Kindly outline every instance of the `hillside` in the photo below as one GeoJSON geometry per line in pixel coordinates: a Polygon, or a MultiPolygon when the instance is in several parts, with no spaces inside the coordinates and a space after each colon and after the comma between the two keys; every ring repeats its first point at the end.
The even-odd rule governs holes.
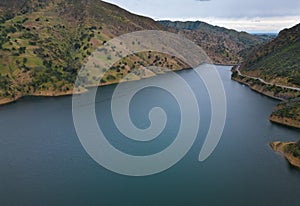
{"type": "Polygon", "coordinates": [[[164,28],[149,18],[134,15],[116,6],[97,0],[90,0],[86,1],[80,0],[41,0],[19,1],[14,0],[12,1],[1,1],[0,6],[0,96],[3,102],[10,101],[25,95],[56,95],[65,94],[71,91],[78,71],[81,67],[85,59],[97,48],[113,37],[130,32],[147,29],[160,30],[164,28]]]}
{"type": "Polygon", "coordinates": [[[292,28],[283,30],[279,33],[278,37],[268,43],[262,45],[254,50],[248,57],[246,61],[242,64],[241,69],[242,72],[249,75],[262,78],[269,82],[277,83],[283,85],[296,86],[300,86],[300,24],[298,24],[292,28]]]}
{"type": "Polygon", "coordinates": [[[211,25],[204,22],[197,21],[195,22],[189,21],[185,22],[175,21],[176,22],[168,21],[159,21],[159,23],[186,37],[195,42],[203,48],[214,62],[220,64],[232,64],[232,65],[240,63],[245,55],[255,46],[264,42],[268,41],[272,38],[264,35],[251,35],[245,32],[239,32],[221,27],[211,25]]]}

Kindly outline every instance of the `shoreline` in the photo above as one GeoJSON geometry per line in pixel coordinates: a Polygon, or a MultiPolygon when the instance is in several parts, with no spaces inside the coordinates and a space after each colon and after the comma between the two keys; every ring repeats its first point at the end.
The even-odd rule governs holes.
{"type": "MultiPolygon", "coordinates": [[[[88,85],[81,91],[75,91],[74,93],[74,89],[72,89],[66,92],[48,91],[42,91],[36,92],[32,94],[26,95],[17,95],[17,97],[13,98],[0,98],[0,106],[8,105],[9,104],[14,103],[23,98],[24,97],[60,97],[64,96],[79,95],[88,92],[89,87],[90,88],[99,87],[103,87],[111,85],[113,85],[121,83],[136,81],[141,81],[141,80],[150,78],[160,75],[166,74],[171,71],[167,71],[165,72],[160,74],[156,74],[154,73],[150,75],[147,75],[143,76],[138,79],[130,79],[125,81],[121,81],[117,82],[117,81],[103,83],[92,85],[88,85]]],[[[183,69],[175,70],[172,72],[177,72],[185,70],[189,70],[193,68],[181,68],[183,69]]]]}
{"type": "Polygon", "coordinates": [[[296,129],[300,129],[300,122],[294,120],[289,118],[283,117],[281,117],[274,115],[271,114],[269,118],[269,121],[275,124],[283,125],[288,127],[296,129]]]}
{"type": "Polygon", "coordinates": [[[239,83],[248,87],[252,90],[258,93],[273,99],[281,101],[286,101],[288,100],[278,97],[277,97],[264,91],[263,92],[263,88],[259,89],[258,87],[255,87],[244,81],[240,79],[233,77],[231,79],[239,83]]]}
{"type": "Polygon", "coordinates": [[[276,141],[278,142],[274,142],[270,143],[271,148],[276,152],[277,152],[284,156],[288,163],[299,170],[300,170],[300,157],[295,157],[291,152],[287,152],[286,147],[290,145],[294,145],[296,143],[294,142],[282,142],[276,141]]]}
{"type": "MultiPolygon", "coordinates": [[[[99,87],[103,87],[111,85],[113,85],[121,83],[136,81],[141,81],[141,80],[150,78],[160,75],[166,74],[171,71],[165,71],[167,72],[152,75],[148,75],[144,76],[139,79],[132,79],[125,81],[115,82],[110,82],[102,83],[98,85],[87,85],[87,86],[83,91],[75,92],[75,94],[73,89],[66,92],[45,91],[41,91],[33,94],[27,95],[19,95],[13,99],[11,98],[5,98],[1,99],[0,97],[0,106],[1,106],[17,102],[19,100],[24,97],[55,97],[70,96],[74,94],[77,95],[84,94],[82,93],[88,92],[89,87],[90,88],[99,87]]],[[[173,72],[177,72],[187,70],[194,69],[192,68],[181,68],[183,69],[173,70],[172,69],[173,72]]],[[[237,65],[216,64],[213,64],[213,65],[220,66],[231,66],[233,67],[237,65]]]]}
{"type": "MultiPolygon", "coordinates": [[[[250,77],[246,77],[242,75],[239,71],[239,66],[232,68],[232,74],[236,75],[232,75],[231,79],[250,88],[251,90],[268,97],[277,100],[284,102],[286,102],[290,99],[277,96],[275,96],[273,91],[268,90],[267,87],[270,86],[261,82],[258,84],[255,83],[251,84],[247,81],[254,81],[250,77]]],[[[269,121],[273,123],[293,128],[300,129],[300,122],[294,120],[289,118],[283,117],[279,117],[275,115],[271,114],[269,117],[269,121]]],[[[281,86],[273,85],[276,87],[281,88],[283,87],[281,86]]],[[[298,92],[298,90],[294,90],[294,92],[298,92]]]]}
{"type": "MultiPolygon", "coordinates": [[[[123,82],[107,82],[97,85],[88,85],[81,91],[75,91],[74,93],[74,89],[72,89],[66,92],[47,91],[40,91],[32,94],[26,95],[18,95],[17,97],[13,98],[0,98],[0,106],[11,104],[16,102],[24,97],[60,97],[67,96],[84,94],[84,93],[88,92],[89,88],[99,87],[103,87],[120,83],[125,83],[123,82]]],[[[144,78],[132,80],[125,81],[125,82],[136,81],[147,78],[151,78],[153,76],[149,76],[144,78]]]]}
{"type": "Polygon", "coordinates": [[[75,92],[74,94],[73,90],[71,90],[67,92],[59,92],[59,93],[52,91],[45,91],[38,93],[27,95],[18,95],[18,97],[12,98],[6,98],[0,99],[0,106],[2,106],[14,103],[21,99],[25,97],[58,97],[69,96],[74,95],[72,94],[78,95],[82,94],[88,91],[89,90],[84,90],[79,92],[75,92]]]}

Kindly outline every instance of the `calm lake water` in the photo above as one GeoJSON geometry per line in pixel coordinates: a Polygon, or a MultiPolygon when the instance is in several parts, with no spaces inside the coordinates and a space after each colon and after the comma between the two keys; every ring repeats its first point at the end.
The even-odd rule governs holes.
{"type": "MultiPolygon", "coordinates": [[[[92,160],[82,147],[76,134],[72,119],[72,97],[48,98],[24,98],[16,103],[0,107],[0,205],[153,205],[295,205],[299,204],[300,186],[300,172],[290,167],[284,158],[272,151],[268,144],[273,141],[280,140],[285,141],[296,140],[300,138],[300,131],[272,124],[267,120],[273,108],[278,102],[254,92],[248,88],[230,80],[230,67],[217,66],[225,87],[228,104],[227,120],[222,138],[214,153],[204,162],[197,162],[198,155],[209,127],[210,117],[210,106],[206,89],[194,71],[190,70],[178,72],[188,82],[194,90],[199,102],[201,115],[201,124],[197,139],[194,145],[187,155],[177,164],[171,168],[161,173],[146,177],[130,177],[119,175],[105,169],[92,160]]],[[[155,106],[164,107],[169,118],[166,128],[161,137],[154,141],[148,143],[138,144],[127,139],[123,140],[122,135],[117,130],[111,119],[110,108],[110,98],[115,86],[108,86],[98,89],[96,109],[99,117],[105,119],[101,126],[106,133],[110,134],[110,142],[117,148],[128,153],[139,155],[145,155],[160,151],[167,147],[174,139],[180,123],[178,107],[173,97],[166,92],[155,88],[149,88],[138,93],[132,102],[131,111],[134,123],[148,126],[147,117],[149,109],[155,106]]],[[[171,78],[166,74],[156,78],[171,78]]]]}

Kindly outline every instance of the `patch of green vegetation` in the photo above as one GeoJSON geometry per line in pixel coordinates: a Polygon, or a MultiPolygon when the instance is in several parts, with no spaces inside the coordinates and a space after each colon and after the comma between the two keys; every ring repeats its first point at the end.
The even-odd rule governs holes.
{"type": "Polygon", "coordinates": [[[295,98],[297,99],[293,99],[287,102],[283,102],[276,107],[272,114],[273,115],[283,118],[289,118],[300,122],[300,98],[295,98]]]}
{"type": "Polygon", "coordinates": [[[284,152],[287,153],[293,154],[294,157],[300,157],[300,141],[297,141],[299,142],[289,144],[284,148],[284,152]]]}

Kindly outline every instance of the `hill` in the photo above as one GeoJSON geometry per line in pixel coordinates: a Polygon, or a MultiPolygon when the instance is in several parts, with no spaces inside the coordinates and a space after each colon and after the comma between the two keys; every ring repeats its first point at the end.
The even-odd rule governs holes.
{"type": "Polygon", "coordinates": [[[241,65],[239,70],[234,71],[232,78],[240,82],[249,85],[254,90],[272,97],[283,99],[284,102],[275,107],[270,119],[271,122],[282,124],[293,127],[300,128],[300,59],[300,24],[299,24],[291,28],[282,30],[275,39],[256,48],[249,55],[245,62],[241,65]]]}
{"type": "Polygon", "coordinates": [[[249,75],[262,78],[269,82],[276,83],[283,85],[296,86],[300,86],[300,24],[298,24],[292,28],[283,30],[279,33],[278,37],[271,41],[258,47],[250,54],[245,62],[241,66],[241,71],[246,74],[249,75]]]}
{"type": "Polygon", "coordinates": [[[12,0],[10,1],[1,1],[0,6],[0,96],[5,99],[3,102],[12,100],[25,95],[58,95],[70,92],[76,77],[78,71],[81,67],[85,59],[97,48],[113,37],[130,32],[141,30],[160,30],[164,28],[151,19],[145,17],[134,15],[114,5],[97,0],[36,0],[22,1],[12,0]]]}
{"type": "MultiPolygon", "coordinates": [[[[72,94],[73,85],[78,72],[86,60],[97,48],[116,36],[135,31],[146,30],[159,30],[176,31],[149,18],[132,14],[114,5],[97,0],[2,0],[0,4],[0,103],[11,102],[23,96],[31,95],[54,96],[72,94]]],[[[211,26],[203,23],[207,29],[196,31],[183,30],[179,32],[198,43],[208,54],[215,63],[231,64],[239,62],[241,58],[237,53],[253,46],[264,40],[248,34],[211,26]]],[[[118,82],[122,76],[130,73],[132,69],[138,68],[149,65],[168,67],[174,70],[186,68],[185,64],[178,59],[161,54],[152,54],[141,55],[137,54],[115,65],[114,69],[103,78],[100,84],[109,84],[118,82]]]]}
{"type": "Polygon", "coordinates": [[[238,32],[234,30],[223,28],[224,27],[213,26],[204,22],[198,21],[193,22],[191,21],[184,22],[178,21],[173,22],[171,21],[159,21],[159,23],[166,27],[173,29],[173,31],[178,33],[186,37],[195,42],[205,50],[210,57],[215,63],[222,64],[230,64],[232,65],[240,63],[248,52],[254,47],[264,42],[268,41],[273,38],[269,36],[263,35],[252,35],[245,32],[238,32]]]}

